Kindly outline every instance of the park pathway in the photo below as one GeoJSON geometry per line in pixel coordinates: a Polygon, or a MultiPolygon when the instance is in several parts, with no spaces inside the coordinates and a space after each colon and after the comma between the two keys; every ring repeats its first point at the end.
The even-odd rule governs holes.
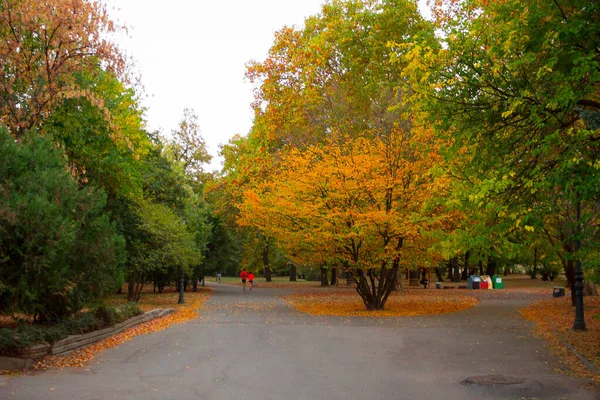
{"type": "Polygon", "coordinates": [[[482,300],[480,305],[468,311],[440,316],[393,319],[376,319],[310,316],[298,312],[279,297],[290,290],[257,288],[251,292],[238,286],[209,284],[215,290],[198,319],[157,333],[139,336],[117,348],[105,351],[86,368],[55,371],[0,380],[0,399],[286,399],[541,399],[598,399],[598,393],[581,388],[582,381],[553,373],[552,360],[539,341],[531,337],[528,326],[517,312],[528,300],[507,299],[482,300]],[[491,374],[507,375],[526,379],[525,383],[506,387],[466,386],[459,383],[469,376],[491,374]]]}

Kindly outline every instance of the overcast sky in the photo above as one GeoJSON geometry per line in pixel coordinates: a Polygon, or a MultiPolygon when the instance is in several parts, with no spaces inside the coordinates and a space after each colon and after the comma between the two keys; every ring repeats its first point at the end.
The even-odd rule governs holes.
{"type": "Polygon", "coordinates": [[[141,103],[147,108],[146,117],[149,131],[160,129],[167,135],[176,128],[183,115],[183,108],[192,108],[196,111],[203,136],[213,157],[213,161],[207,170],[221,169],[221,161],[217,156],[220,144],[225,143],[235,134],[247,134],[252,124],[252,85],[245,80],[245,64],[251,60],[263,61],[273,42],[274,33],[285,25],[302,26],[306,17],[319,13],[324,0],[160,0],[106,0],[113,19],[129,27],[129,34],[119,39],[121,48],[136,61],[136,68],[140,73],[146,96],[141,103]]]}

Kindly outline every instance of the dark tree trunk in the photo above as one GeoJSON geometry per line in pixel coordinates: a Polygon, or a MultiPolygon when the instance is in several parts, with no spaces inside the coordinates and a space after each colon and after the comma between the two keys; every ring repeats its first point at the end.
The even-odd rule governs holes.
{"type": "Polygon", "coordinates": [[[484,275],[483,263],[482,260],[479,260],[478,265],[479,271],[479,275],[484,275]]]}
{"type": "Polygon", "coordinates": [[[331,278],[331,285],[337,285],[338,276],[337,272],[337,268],[336,267],[332,267],[331,278]]]}
{"type": "Polygon", "coordinates": [[[130,302],[138,302],[141,296],[141,292],[143,288],[144,284],[143,280],[140,281],[142,282],[129,282],[128,285],[128,294],[127,294],[129,303],[130,302]]]}
{"type": "Polygon", "coordinates": [[[132,302],[134,298],[134,293],[135,291],[133,282],[128,282],[128,284],[127,297],[129,302],[132,302]]]}
{"type": "Polygon", "coordinates": [[[394,289],[397,280],[396,273],[398,269],[399,263],[395,260],[390,270],[384,264],[379,270],[379,276],[373,269],[369,269],[366,274],[359,272],[358,276],[354,278],[356,285],[356,289],[362,300],[367,310],[383,310],[386,302],[389,296],[394,289]]]}
{"type": "Polygon", "coordinates": [[[320,274],[321,286],[328,286],[329,284],[327,274],[327,270],[324,266],[320,267],[320,274]]]}
{"type": "Polygon", "coordinates": [[[447,278],[449,281],[453,281],[454,277],[453,274],[453,270],[451,260],[448,260],[446,263],[447,270],[448,274],[447,273],[447,278]]]}
{"type": "Polygon", "coordinates": [[[463,270],[461,278],[461,280],[466,280],[468,279],[469,271],[469,252],[467,251],[464,256],[464,263],[463,270]]]}
{"type": "Polygon", "coordinates": [[[293,282],[297,281],[297,269],[295,264],[294,263],[290,263],[290,281],[294,281],[293,282]]]}
{"type": "Polygon", "coordinates": [[[458,257],[456,256],[451,259],[451,264],[453,271],[453,277],[452,281],[455,282],[459,282],[461,278],[460,272],[459,269],[459,264],[458,257]]]}
{"type": "Polygon", "coordinates": [[[531,279],[536,279],[537,275],[537,248],[534,248],[534,253],[533,266],[531,274],[531,279]]]}
{"type": "Polygon", "coordinates": [[[439,283],[440,282],[444,282],[443,276],[441,274],[440,268],[435,266],[434,271],[437,277],[439,283]]]}
{"type": "MultiPolygon", "coordinates": [[[[397,273],[399,269],[400,258],[398,254],[393,260],[390,269],[387,261],[382,262],[377,274],[374,269],[369,269],[365,275],[361,269],[357,270],[358,276],[353,278],[356,284],[356,289],[362,300],[367,310],[383,310],[389,296],[392,292],[397,282],[397,273]]],[[[399,238],[396,247],[397,254],[403,246],[403,238],[399,238]]]]}
{"type": "Polygon", "coordinates": [[[122,285],[121,285],[118,290],[117,293],[118,294],[122,294],[123,292],[123,290],[122,285]]]}
{"type": "Polygon", "coordinates": [[[198,280],[194,279],[193,286],[192,285],[192,290],[193,292],[197,292],[198,288],[198,280]]]}
{"type": "Polygon", "coordinates": [[[402,290],[401,273],[400,269],[398,268],[395,272],[393,287],[392,291],[400,291],[402,290]]]}
{"type": "Polygon", "coordinates": [[[160,282],[156,285],[158,286],[158,290],[159,294],[162,294],[164,292],[165,284],[160,282]]]}
{"type": "Polygon", "coordinates": [[[264,274],[266,282],[272,282],[271,271],[269,264],[268,246],[269,246],[267,242],[264,247],[262,256],[263,260],[264,270],[264,274]]]}
{"type": "Polygon", "coordinates": [[[486,273],[486,275],[492,276],[496,275],[497,261],[495,257],[490,256],[488,259],[486,273]]]}

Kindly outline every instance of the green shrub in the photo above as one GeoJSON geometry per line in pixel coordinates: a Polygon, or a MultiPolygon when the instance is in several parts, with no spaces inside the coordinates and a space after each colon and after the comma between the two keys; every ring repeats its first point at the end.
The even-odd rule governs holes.
{"type": "Polygon", "coordinates": [[[118,308],[117,311],[119,314],[120,318],[119,322],[121,322],[138,315],[143,314],[143,312],[140,308],[138,304],[134,302],[130,302],[118,308]]]}
{"type": "Polygon", "coordinates": [[[14,329],[8,329],[6,328],[0,329],[0,354],[9,355],[14,354],[18,349],[32,346],[37,344],[46,343],[53,343],[68,336],[68,332],[64,325],[60,324],[49,326],[44,326],[28,324],[23,324],[14,329]]]}
{"type": "Polygon", "coordinates": [[[102,322],[103,327],[111,326],[119,322],[119,317],[118,313],[115,308],[106,306],[101,304],[94,312],[94,316],[102,322]]]}
{"type": "Polygon", "coordinates": [[[81,334],[89,332],[103,328],[103,321],[99,319],[95,316],[94,312],[89,311],[78,315],[69,320],[64,322],[68,330],[70,335],[77,334],[81,334]]]}
{"type": "Polygon", "coordinates": [[[63,150],[57,147],[51,138],[44,138],[34,132],[27,134],[17,143],[4,127],[0,127],[0,274],[2,281],[0,288],[0,312],[32,315],[39,322],[55,322],[65,319],[82,308],[84,304],[114,290],[120,282],[120,266],[124,261],[124,239],[110,221],[105,209],[107,195],[102,190],[89,186],[82,191],[76,179],[70,175],[63,150]]]}
{"type": "Polygon", "coordinates": [[[137,303],[129,303],[117,308],[100,305],[95,309],[79,314],[68,320],[62,321],[48,326],[26,323],[22,323],[16,329],[0,328],[0,354],[5,355],[14,355],[18,349],[32,346],[37,344],[46,343],[51,344],[70,335],[82,334],[105,328],[126,320],[134,316],[142,314],[143,312],[137,303]]]}

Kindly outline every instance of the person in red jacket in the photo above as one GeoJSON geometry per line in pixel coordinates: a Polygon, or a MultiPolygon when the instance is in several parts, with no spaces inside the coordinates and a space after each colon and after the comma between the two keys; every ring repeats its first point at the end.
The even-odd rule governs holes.
{"type": "Polygon", "coordinates": [[[240,276],[242,280],[243,286],[243,290],[245,291],[246,284],[246,280],[248,276],[247,272],[246,272],[245,268],[243,268],[240,274],[240,276]]]}
{"type": "Polygon", "coordinates": [[[252,289],[253,283],[255,275],[254,277],[254,275],[251,271],[248,275],[249,287],[251,291],[252,289]]]}

